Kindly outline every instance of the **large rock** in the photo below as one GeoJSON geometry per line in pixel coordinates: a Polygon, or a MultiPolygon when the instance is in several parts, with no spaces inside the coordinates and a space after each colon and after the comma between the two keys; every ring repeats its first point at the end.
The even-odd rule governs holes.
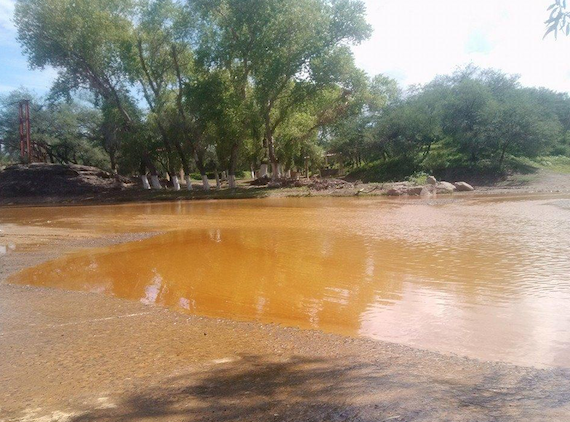
{"type": "Polygon", "coordinates": [[[453,193],[456,189],[456,187],[452,184],[448,182],[442,181],[437,184],[436,189],[437,187],[437,193],[453,193]]]}
{"type": "Polygon", "coordinates": [[[430,185],[436,185],[437,183],[437,179],[433,176],[428,176],[427,179],[427,183],[430,185]]]}
{"type": "Polygon", "coordinates": [[[459,191],[473,191],[474,189],[471,185],[465,182],[456,182],[454,185],[458,192],[459,191]]]}
{"type": "Polygon", "coordinates": [[[409,187],[407,191],[407,194],[413,196],[419,196],[421,195],[424,188],[423,186],[412,186],[414,187],[409,187]]]}
{"type": "Polygon", "coordinates": [[[405,194],[406,192],[406,190],[405,190],[400,187],[395,187],[388,190],[387,193],[388,196],[400,196],[405,194]]]}

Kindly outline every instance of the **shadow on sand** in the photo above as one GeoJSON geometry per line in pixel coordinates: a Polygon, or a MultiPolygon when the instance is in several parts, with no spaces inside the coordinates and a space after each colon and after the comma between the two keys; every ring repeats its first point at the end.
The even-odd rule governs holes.
{"type": "Polygon", "coordinates": [[[496,372],[479,375],[475,379],[462,378],[460,374],[443,375],[439,378],[409,372],[401,373],[394,367],[343,359],[292,358],[285,360],[256,356],[244,356],[234,361],[220,361],[196,370],[191,369],[153,386],[129,395],[115,403],[116,407],[86,412],[72,421],[138,421],[142,420],[179,421],[316,421],[409,421],[413,420],[484,421],[550,420],[549,414],[558,415],[568,409],[570,393],[566,376],[559,379],[546,372],[541,376],[519,373],[515,374],[496,372]]]}

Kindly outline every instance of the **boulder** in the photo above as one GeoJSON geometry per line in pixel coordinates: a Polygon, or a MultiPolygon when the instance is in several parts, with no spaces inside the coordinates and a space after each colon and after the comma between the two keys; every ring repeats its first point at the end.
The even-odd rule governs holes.
{"type": "Polygon", "coordinates": [[[453,193],[456,189],[456,187],[452,184],[448,182],[442,181],[437,184],[436,189],[437,187],[437,193],[453,193]]]}
{"type": "Polygon", "coordinates": [[[430,185],[436,185],[437,183],[437,181],[435,177],[433,176],[428,176],[427,179],[427,183],[430,185]]]}
{"type": "Polygon", "coordinates": [[[465,182],[456,182],[454,185],[458,192],[459,191],[465,191],[463,192],[469,191],[473,191],[474,189],[471,185],[465,182]]]}
{"type": "Polygon", "coordinates": [[[400,196],[404,194],[406,192],[400,188],[392,188],[387,191],[387,195],[390,196],[400,196]]]}
{"type": "Polygon", "coordinates": [[[423,186],[412,186],[414,187],[409,187],[407,190],[407,194],[413,196],[417,196],[421,195],[424,188],[423,186]]]}
{"type": "Polygon", "coordinates": [[[273,188],[271,189],[280,188],[282,187],[282,183],[275,181],[270,181],[267,185],[268,188],[273,188]]]}

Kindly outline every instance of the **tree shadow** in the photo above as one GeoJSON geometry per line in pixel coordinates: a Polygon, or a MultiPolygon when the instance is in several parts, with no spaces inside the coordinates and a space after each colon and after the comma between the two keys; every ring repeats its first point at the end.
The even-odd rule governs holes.
{"type": "Polygon", "coordinates": [[[531,418],[535,410],[540,414],[544,408],[562,408],[570,402],[567,377],[556,387],[537,376],[521,377],[512,382],[509,375],[493,372],[475,380],[471,379],[429,377],[391,365],[374,364],[346,358],[327,359],[299,357],[280,360],[261,356],[243,356],[238,360],[214,363],[198,370],[192,370],[127,396],[120,401],[115,408],[94,410],[75,418],[72,422],[99,421],[127,421],[152,420],[204,422],[209,421],[229,422],[234,421],[340,421],[353,422],[429,420],[491,420],[512,421],[531,418]]]}

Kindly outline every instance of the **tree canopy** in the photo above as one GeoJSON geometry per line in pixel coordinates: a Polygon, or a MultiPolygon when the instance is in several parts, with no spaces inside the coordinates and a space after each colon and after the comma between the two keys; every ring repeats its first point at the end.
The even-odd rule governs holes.
{"type": "MultiPolygon", "coordinates": [[[[4,99],[0,111],[3,160],[17,160],[17,114],[9,103],[28,95],[32,100],[33,138],[48,161],[93,163],[126,174],[137,173],[166,174],[175,180],[179,172],[203,179],[206,189],[208,174],[226,172],[231,187],[235,186],[235,176],[246,170],[258,170],[260,178],[271,164],[274,179],[294,170],[318,171],[327,156],[335,155],[335,166],[354,172],[371,166],[380,169],[376,179],[402,178],[419,171],[440,172],[456,167],[507,169],[513,158],[569,153],[570,101],[567,94],[540,88],[523,88],[516,76],[469,66],[424,85],[404,89],[386,75],[369,76],[355,66],[351,48],[371,36],[362,0],[17,0],[14,20],[23,50],[32,68],[54,67],[59,76],[46,99],[17,91],[4,99]]],[[[565,0],[556,0],[549,9],[548,32],[568,31],[568,14],[565,0]]]]}

